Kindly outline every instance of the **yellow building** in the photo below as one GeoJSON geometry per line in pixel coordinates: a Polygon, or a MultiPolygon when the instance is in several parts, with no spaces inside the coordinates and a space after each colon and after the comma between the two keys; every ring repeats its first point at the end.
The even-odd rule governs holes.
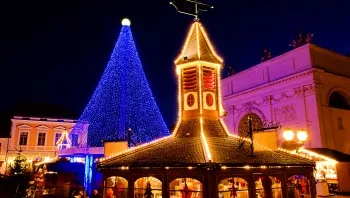
{"type": "MultiPolygon", "coordinates": [[[[26,157],[29,162],[36,162],[48,160],[57,156],[57,151],[58,147],[56,143],[61,136],[64,131],[67,130],[71,139],[72,145],[73,147],[77,145],[79,137],[77,133],[75,134],[70,133],[73,127],[75,126],[76,120],[66,119],[57,119],[33,117],[27,117],[15,116],[12,120],[11,133],[11,138],[0,138],[0,161],[9,163],[2,163],[1,172],[2,173],[6,172],[6,164],[11,163],[17,155],[19,150],[23,150],[22,154],[26,157]]],[[[87,131],[88,125],[84,125],[82,130],[87,131]]]]}

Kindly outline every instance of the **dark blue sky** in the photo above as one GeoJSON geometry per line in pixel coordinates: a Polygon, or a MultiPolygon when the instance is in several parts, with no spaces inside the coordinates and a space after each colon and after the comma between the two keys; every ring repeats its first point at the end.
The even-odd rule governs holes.
{"type": "MultiPolygon", "coordinates": [[[[58,104],[74,111],[79,115],[89,100],[108,61],[121,27],[120,22],[123,17],[129,17],[132,22],[131,26],[140,57],[150,85],[162,113],[168,125],[173,125],[177,115],[176,85],[173,61],[175,56],[179,53],[192,17],[178,14],[167,0],[142,1],[138,0],[116,0],[110,1],[94,0],[83,1],[10,1],[0,3],[1,28],[0,33],[0,81],[1,95],[0,112],[11,111],[17,103],[35,103],[58,104]]],[[[236,71],[240,71],[260,62],[263,47],[270,48],[274,57],[290,50],[289,44],[298,31],[302,31],[315,33],[313,43],[340,53],[350,52],[350,0],[283,0],[255,0],[236,1],[232,0],[207,0],[204,2],[215,5],[215,10],[201,14],[201,19],[218,51],[228,65],[233,65],[236,71]]]]}

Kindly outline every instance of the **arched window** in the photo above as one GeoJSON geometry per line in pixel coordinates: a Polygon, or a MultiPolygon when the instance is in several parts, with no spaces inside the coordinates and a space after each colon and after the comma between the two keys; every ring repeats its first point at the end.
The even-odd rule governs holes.
{"type": "Polygon", "coordinates": [[[144,177],[137,179],[134,183],[134,197],[137,198],[158,198],[162,197],[162,182],[158,179],[154,177],[144,177]]]}
{"type": "Polygon", "coordinates": [[[128,182],[125,178],[116,176],[113,176],[106,179],[105,184],[104,197],[107,198],[111,198],[115,197],[122,198],[127,198],[128,182]]]}
{"type": "Polygon", "coordinates": [[[251,118],[252,120],[252,126],[253,130],[255,129],[262,128],[263,126],[263,122],[259,116],[257,114],[253,113],[248,113],[250,114],[247,114],[243,117],[242,118],[239,123],[238,128],[238,135],[242,137],[247,137],[249,132],[249,127],[248,118],[251,118]]]}
{"type": "Polygon", "coordinates": [[[310,183],[307,177],[306,177],[302,175],[295,175],[288,178],[287,184],[288,190],[287,195],[288,193],[288,197],[311,197],[310,187],[310,183]]]}
{"type": "Polygon", "coordinates": [[[282,198],[282,186],[281,182],[278,178],[271,176],[258,176],[255,181],[255,185],[257,197],[266,198],[264,197],[273,198],[282,198]]]}
{"type": "Polygon", "coordinates": [[[232,197],[247,198],[249,197],[248,184],[244,179],[236,177],[231,177],[229,178],[228,178],[221,180],[218,186],[218,190],[219,198],[228,198],[232,197]]]}
{"type": "Polygon", "coordinates": [[[335,108],[350,110],[350,106],[347,98],[346,95],[339,92],[333,92],[330,97],[329,100],[329,106],[335,108]]]}
{"type": "Polygon", "coordinates": [[[203,190],[201,182],[195,179],[189,178],[177,178],[170,182],[169,187],[169,194],[171,198],[194,198],[192,197],[198,198],[202,198],[202,190],[203,190]]]}

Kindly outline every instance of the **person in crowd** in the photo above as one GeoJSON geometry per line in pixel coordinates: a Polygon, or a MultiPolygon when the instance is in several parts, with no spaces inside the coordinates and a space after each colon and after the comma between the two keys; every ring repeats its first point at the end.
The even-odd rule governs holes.
{"type": "Polygon", "coordinates": [[[90,198],[100,198],[100,194],[99,194],[98,190],[93,190],[92,194],[90,198]]]}

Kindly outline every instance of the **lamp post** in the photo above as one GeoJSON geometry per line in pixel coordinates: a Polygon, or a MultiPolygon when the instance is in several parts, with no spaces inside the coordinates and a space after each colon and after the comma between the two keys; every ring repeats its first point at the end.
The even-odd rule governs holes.
{"type": "Polygon", "coordinates": [[[287,127],[286,127],[283,132],[283,137],[285,141],[282,143],[282,147],[289,150],[296,150],[303,146],[308,137],[307,131],[303,129],[300,129],[295,131],[287,127]],[[295,139],[295,138],[295,133],[297,138],[297,142],[295,139]]]}

